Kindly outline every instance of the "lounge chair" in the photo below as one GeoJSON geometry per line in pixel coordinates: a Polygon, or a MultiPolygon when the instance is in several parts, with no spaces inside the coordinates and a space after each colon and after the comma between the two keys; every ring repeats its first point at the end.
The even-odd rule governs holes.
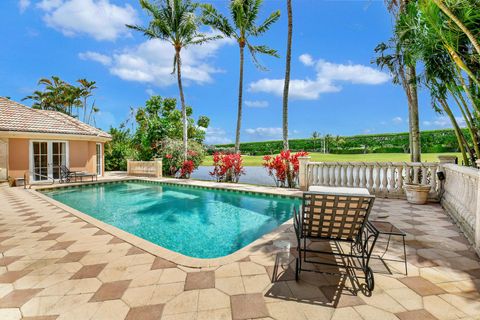
{"type": "Polygon", "coordinates": [[[82,182],[84,177],[91,178],[92,182],[95,178],[95,182],[97,180],[97,176],[96,174],[88,173],[80,171],[71,171],[68,167],[64,165],[60,165],[59,167],[60,171],[60,183],[65,182],[72,182],[77,182],[77,179],[80,179],[82,182]]]}
{"type": "Polygon", "coordinates": [[[367,294],[374,290],[374,279],[373,272],[369,266],[369,262],[372,251],[379,234],[367,224],[368,217],[376,197],[365,192],[361,193],[343,188],[331,188],[321,187],[316,191],[304,192],[301,212],[294,210],[294,224],[298,245],[298,256],[296,260],[296,280],[298,280],[301,271],[326,272],[319,269],[307,269],[303,267],[302,263],[326,265],[360,270],[364,272],[367,294]],[[334,241],[338,250],[326,251],[310,249],[309,243],[323,241],[334,241]],[[346,257],[344,265],[340,265],[334,260],[333,262],[317,261],[325,255],[330,255],[346,257]],[[350,253],[345,253],[339,242],[350,243],[350,253]],[[352,259],[358,259],[359,263],[352,263],[352,259]]]}

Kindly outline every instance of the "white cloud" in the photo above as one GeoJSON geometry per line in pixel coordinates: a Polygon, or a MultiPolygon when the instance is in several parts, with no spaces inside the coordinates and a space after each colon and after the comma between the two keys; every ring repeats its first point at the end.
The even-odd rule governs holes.
{"type": "Polygon", "coordinates": [[[269,105],[268,101],[260,100],[256,100],[250,101],[252,100],[247,100],[246,99],[245,104],[247,107],[256,108],[265,108],[269,106],[269,105]]]}
{"type": "Polygon", "coordinates": [[[127,4],[121,6],[110,3],[110,0],[43,0],[36,5],[45,12],[43,19],[47,25],[59,31],[68,36],[73,36],[79,34],[86,34],[98,40],[114,40],[121,35],[130,34],[124,24],[134,24],[138,21],[136,12],[131,5],[127,4]]]}
{"type": "Polygon", "coordinates": [[[153,89],[149,88],[148,87],[145,91],[149,96],[153,96],[157,95],[157,94],[153,89]]]}
{"type": "MultiPolygon", "coordinates": [[[[278,127],[258,127],[256,128],[249,128],[245,129],[246,133],[251,136],[255,139],[279,139],[283,136],[283,132],[282,128],[278,127]]],[[[296,135],[300,132],[297,130],[289,130],[289,135],[291,136],[296,135]]]]}
{"type": "MultiPolygon", "coordinates": [[[[316,79],[294,79],[290,81],[290,97],[295,99],[314,100],[318,99],[322,93],[340,92],[342,88],[338,83],[344,82],[348,83],[357,84],[376,85],[384,83],[389,80],[389,75],[385,73],[370,67],[358,64],[338,64],[321,60],[314,60],[309,54],[304,54],[299,57],[301,62],[307,66],[312,67],[316,73],[316,79]]],[[[253,92],[264,92],[273,94],[278,96],[282,96],[284,79],[271,79],[265,78],[249,84],[249,90],[253,92]]]]}
{"type": "MultiPolygon", "coordinates": [[[[127,48],[110,56],[111,62],[109,66],[109,71],[113,74],[124,80],[148,83],[153,85],[162,87],[171,85],[176,83],[176,76],[172,74],[174,50],[172,46],[167,42],[156,39],[149,39],[137,46],[131,48],[127,48]]],[[[206,61],[215,56],[220,47],[226,44],[233,43],[231,39],[222,39],[199,46],[192,46],[182,50],[182,77],[185,81],[187,85],[191,82],[202,84],[212,82],[212,74],[223,72],[206,61]]]]}
{"type": "MultiPolygon", "coordinates": [[[[431,120],[425,121],[423,121],[423,125],[427,127],[440,128],[451,128],[452,126],[451,120],[446,116],[440,116],[436,118],[431,120]]],[[[460,127],[465,127],[466,125],[465,119],[462,117],[455,117],[457,122],[460,127]]]]}
{"type": "Polygon", "coordinates": [[[95,52],[89,51],[81,53],[78,54],[78,55],[80,59],[85,60],[90,60],[98,62],[104,65],[110,65],[112,61],[111,57],[110,57],[106,55],[95,52]]]}
{"type": "Polygon", "coordinates": [[[403,119],[401,117],[397,116],[396,118],[395,116],[392,120],[393,123],[397,124],[401,124],[403,121],[403,119]]]}
{"type": "Polygon", "coordinates": [[[226,136],[226,132],[224,129],[220,128],[212,127],[208,127],[206,130],[206,134],[205,141],[204,141],[207,145],[220,144],[227,144],[232,142],[232,140],[226,136]]]}
{"type": "Polygon", "coordinates": [[[30,0],[19,0],[19,3],[18,3],[21,14],[22,13],[30,6],[31,2],[30,0]]]}
{"type": "Polygon", "coordinates": [[[246,128],[245,132],[250,135],[254,135],[260,137],[274,138],[281,137],[282,135],[282,128],[278,127],[258,127],[256,128],[246,128]]]}
{"type": "Polygon", "coordinates": [[[303,64],[307,66],[311,66],[315,64],[313,57],[309,54],[303,54],[299,56],[299,61],[303,63],[303,64]]]}

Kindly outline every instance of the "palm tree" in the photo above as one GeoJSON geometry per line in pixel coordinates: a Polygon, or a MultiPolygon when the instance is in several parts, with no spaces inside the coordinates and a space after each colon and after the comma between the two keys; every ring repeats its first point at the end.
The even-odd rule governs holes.
{"type": "Polygon", "coordinates": [[[181,54],[181,50],[189,46],[203,44],[209,41],[220,38],[220,36],[208,36],[199,32],[200,22],[195,13],[199,5],[189,0],[162,0],[158,1],[140,0],[141,7],[152,17],[147,27],[135,25],[127,25],[127,27],[141,32],[150,39],[158,39],[169,42],[175,50],[172,73],[176,72],[181,104],[183,121],[183,145],[184,157],[186,161],[188,146],[187,142],[188,136],[187,111],[182,83],[181,70],[182,65],[181,54]]]}
{"type": "Polygon", "coordinates": [[[243,85],[244,65],[244,50],[246,45],[251,54],[254,64],[261,69],[265,69],[257,59],[257,53],[265,54],[271,56],[278,57],[277,51],[264,45],[252,45],[250,42],[250,37],[257,37],[269,30],[270,26],[278,20],[280,16],[280,12],[278,10],[272,13],[259,25],[256,24],[260,8],[264,0],[231,0],[229,8],[232,18],[232,22],[226,17],[217,11],[212,5],[208,4],[203,5],[203,20],[204,24],[208,25],[221,32],[226,37],[235,39],[239,45],[240,55],[239,89],[238,96],[238,107],[236,133],[235,148],[235,152],[240,153],[240,136],[242,116],[243,85]]]}
{"type": "MultiPolygon", "coordinates": [[[[87,99],[92,96],[92,91],[98,87],[95,86],[96,82],[94,81],[89,81],[86,79],[80,79],[76,81],[80,84],[80,92],[82,100],[83,112],[83,121],[87,123],[89,125],[89,121],[87,122],[87,110],[88,108],[87,103],[87,99]]],[[[93,109],[94,108],[94,104],[93,103],[92,108],[93,109]]]]}
{"type": "MultiPolygon", "coordinates": [[[[391,40],[391,47],[381,44],[376,49],[376,53],[381,53],[381,57],[376,60],[378,65],[384,67],[388,67],[394,76],[394,83],[398,83],[402,85],[407,97],[408,108],[409,112],[409,132],[410,146],[411,162],[421,162],[420,137],[418,103],[417,80],[416,61],[407,57],[401,46],[398,42],[398,38],[394,37],[391,40]],[[394,53],[390,57],[395,56],[395,59],[390,59],[390,64],[386,63],[384,51],[393,48],[394,53]]],[[[388,10],[398,19],[398,16],[403,13],[410,0],[386,0],[388,10]]]]}
{"type": "Polygon", "coordinates": [[[284,150],[289,150],[288,133],[288,100],[290,77],[291,58],[292,38],[293,21],[292,14],[292,7],[291,0],[287,0],[288,25],[287,40],[286,62],[285,73],[284,85],[283,98],[283,115],[282,119],[283,125],[283,146],[284,150]]]}

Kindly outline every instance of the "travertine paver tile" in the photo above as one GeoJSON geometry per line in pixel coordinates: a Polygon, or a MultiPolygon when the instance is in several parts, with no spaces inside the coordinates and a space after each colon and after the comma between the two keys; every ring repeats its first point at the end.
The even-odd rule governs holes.
{"type": "Polygon", "coordinates": [[[303,313],[296,307],[296,303],[292,301],[285,301],[279,300],[276,302],[266,304],[269,313],[274,319],[281,320],[307,320],[303,313]]]}
{"type": "Polygon", "coordinates": [[[204,289],[199,291],[198,309],[200,311],[218,309],[230,308],[230,300],[229,296],[222,292],[217,289],[204,289]]]}
{"type": "Polygon", "coordinates": [[[88,265],[84,266],[76,273],[71,277],[71,279],[75,279],[92,278],[97,277],[102,270],[104,269],[107,264],[103,263],[105,264],[100,264],[88,265]]]}
{"type": "Polygon", "coordinates": [[[361,316],[363,319],[368,320],[398,320],[398,318],[393,314],[389,312],[367,305],[360,305],[362,306],[357,306],[353,307],[361,316]]]}
{"type": "Polygon", "coordinates": [[[126,317],[125,320],[156,320],[161,318],[163,311],[164,305],[162,304],[159,304],[155,305],[150,305],[131,308],[126,317]]]}
{"type": "Polygon", "coordinates": [[[363,320],[358,312],[356,312],[354,308],[350,307],[345,307],[343,308],[339,308],[335,310],[330,320],[363,320]]]}
{"type": "Polygon", "coordinates": [[[240,269],[239,264],[240,263],[236,262],[235,263],[231,263],[226,265],[224,265],[215,270],[215,278],[219,278],[241,276],[240,269]]]}
{"type": "Polygon", "coordinates": [[[39,292],[43,289],[24,289],[22,290],[14,290],[9,293],[5,296],[0,299],[0,308],[19,308],[32,298],[39,292]]]}
{"type": "Polygon", "coordinates": [[[467,316],[463,312],[437,296],[429,296],[423,297],[424,309],[436,317],[441,320],[447,320],[460,318],[467,316]]]}
{"type": "Polygon", "coordinates": [[[113,300],[107,301],[102,302],[100,306],[95,313],[91,319],[92,320],[106,320],[104,319],[113,320],[124,320],[130,309],[123,301],[119,300],[113,300]]]}
{"type": "Polygon", "coordinates": [[[160,284],[169,283],[180,282],[184,282],[186,278],[186,273],[183,271],[179,269],[175,268],[167,268],[169,269],[164,269],[162,274],[160,277],[159,282],[160,284]]]}
{"type": "Polygon", "coordinates": [[[231,301],[232,315],[233,320],[239,320],[257,318],[270,316],[263,298],[262,294],[258,293],[254,294],[248,294],[234,295],[230,297],[231,301]]]}
{"type": "Polygon", "coordinates": [[[216,280],[215,287],[220,290],[229,295],[233,295],[245,293],[245,289],[243,284],[242,277],[229,277],[227,278],[217,278],[216,280]]]}
{"type": "Polygon", "coordinates": [[[122,280],[120,281],[110,282],[102,284],[92,297],[90,301],[91,302],[105,301],[108,300],[120,299],[129,285],[132,280],[122,280]]]}
{"type": "Polygon", "coordinates": [[[417,310],[423,308],[423,302],[422,297],[412,290],[408,288],[399,288],[395,289],[389,289],[385,292],[394,299],[400,304],[407,310],[417,310]]]}
{"type": "Polygon", "coordinates": [[[239,263],[240,271],[242,276],[247,275],[251,275],[262,274],[266,273],[266,271],[265,267],[262,266],[252,262],[241,262],[239,263]]]}
{"type": "Polygon", "coordinates": [[[183,292],[168,302],[167,302],[163,311],[165,315],[178,314],[193,312],[197,312],[199,292],[198,290],[193,290],[191,291],[187,291],[183,292]]]}
{"type": "Polygon", "coordinates": [[[243,276],[242,278],[245,290],[245,293],[255,293],[262,292],[271,282],[269,277],[265,274],[261,274],[259,275],[253,275],[243,276]]]}
{"type": "Polygon", "coordinates": [[[231,311],[228,307],[224,309],[220,309],[210,310],[200,311],[197,313],[197,317],[196,320],[214,320],[212,319],[219,320],[230,320],[232,319],[231,315],[231,311]]]}
{"type": "Polygon", "coordinates": [[[89,252],[87,251],[82,251],[80,252],[71,252],[66,255],[55,263],[61,263],[77,262],[79,261],[89,252]]]}
{"type": "Polygon", "coordinates": [[[176,282],[174,283],[162,284],[156,285],[153,294],[149,303],[152,304],[159,304],[168,302],[176,296],[183,292],[184,287],[184,283],[182,282],[176,282]]]}
{"type": "Polygon", "coordinates": [[[126,302],[130,307],[136,307],[144,305],[150,301],[154,292],[156,287],[153,285],[148,286],[138,287],[133,288],[129,288],[123,293],[122,300],[126,302]]]}
{"type": "Polygon", "coordinates": [[[18,271],[8,271],[2,274],[0,274],[0,283],[12,283],[19,279],[23,277],[32,271],[33,270],[22,270],[18,271]]]}
{"type": "Polygon", "coordinates": [[[401,282],[421,296],[436,295],[440,294],[445,293],[445,291],[431,282],[421,277],[408,277],[406,278],[399,279],[400,283],[401,282]]]}
{"type": "Polygon", "coordinates": [[[158,257],[156,257],[151,267],[152,270],[159,269],[173,268],[176,267],[176,264],[172,262],[162,258],[158,257]]]}
{"type": "Polygon", "coordinates": [[[18,308],[3,308],[5,309],[0,309],[0,319],[5,320],[18,320],[22,319],[22,316],[18,308]]]}
{"type": "Polygon", "coordinates": [[[401,320],[436,320],[438,319],[424,309],[421,309],[419,310],[406,311],[401,313],[397,313],[396,316],[401,320]]]}
{"type": "Polygon", "coordinates": [[[187,275],[185,285],[185,290],[194,290],[201,289],[214,288],[215,286],[215,275],[213,271],[203,271],[199,272],[193,272],[187,273],[187,275]]]}

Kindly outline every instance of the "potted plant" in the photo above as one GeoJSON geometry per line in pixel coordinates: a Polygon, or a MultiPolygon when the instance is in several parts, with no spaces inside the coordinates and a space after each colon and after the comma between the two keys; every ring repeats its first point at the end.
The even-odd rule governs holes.
{"type": "Polygon", "coordinates": [[[430,185],[421,184],[413,183],[405,183],[404,188],[408,202],[414,204],[424,204],[427,202],[429,193],[431,188],[430,185]]]}

